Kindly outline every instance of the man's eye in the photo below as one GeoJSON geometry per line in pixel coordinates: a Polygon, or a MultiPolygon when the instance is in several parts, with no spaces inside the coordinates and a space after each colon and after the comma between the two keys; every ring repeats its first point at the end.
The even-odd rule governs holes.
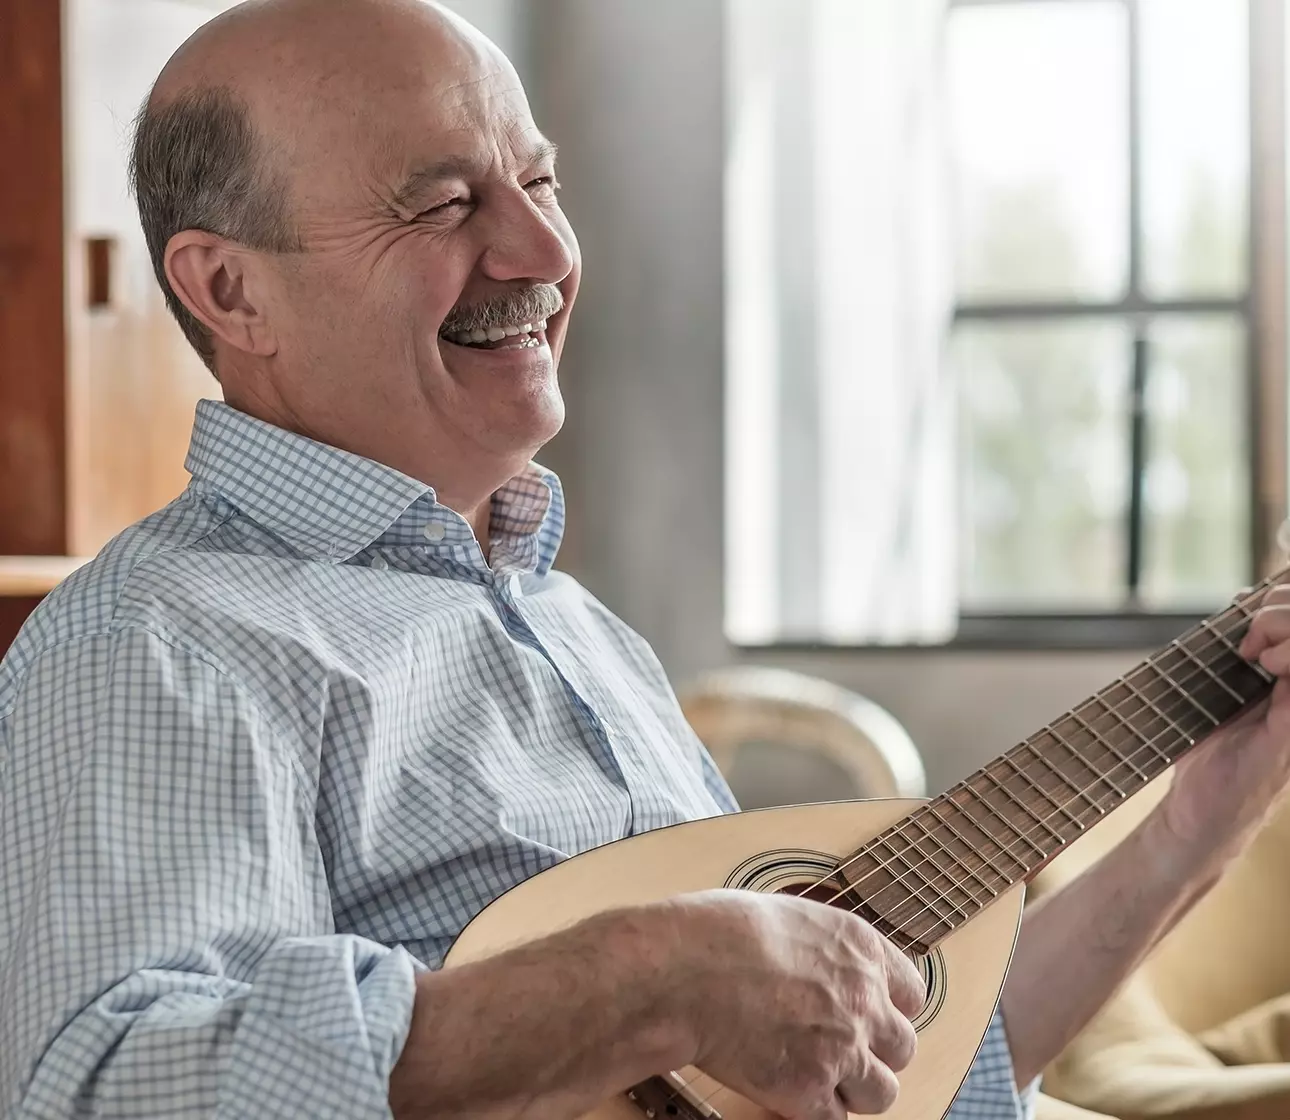
{"type": "Polygon", "coordinates": [[[553,192],[559,188],[559,184],[556,181],[553,175],[539,177],[534,179],[525,184],[525,190],[548,190],[553,192]]]}
{"type": "Polygon", "coordinates": [[[455,197],[451,199],[422,211],[417,217],[423,217],[438,214],[446,214],[457,208],[467,206],[471,203],[469,199],[461,197],[455,197]]]}

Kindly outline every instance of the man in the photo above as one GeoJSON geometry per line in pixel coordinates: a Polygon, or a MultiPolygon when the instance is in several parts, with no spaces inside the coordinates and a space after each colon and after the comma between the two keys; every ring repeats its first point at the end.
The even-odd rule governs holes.
{"type": "MultiPolygon", "coordinates": [[[[529,461],[563,421],[555,374],[580,276],[579,248],[556,200],[553,149],[536,129],[510,63],[467,24],[416,0],[261,0],[208,23],[168,63],[139,122],[133,175],[160,282],[183,329],[219,379],[227,403],[199,407],[184,496],[116,540],[39,608],[0,668],[0,1105],[6,1117],[574,1117],[644,1077],[692,1062],[769,1109],[803,1120],[888,1108],[915,1046],[910,1021],[924,998],[914,969],[857,917],[803,900],[716,891],[607,915],[483,963],[436,971],[461,927],[495,895],[571,853],[635,832],[733,809],[729,793],[686,726],[649,648],[569,579],[551,571],[562,522],[559,483],[529,461]]],[[[1025,1114],[1038,1073],[1249,838],[1286,780],[1290,757],[1290,611],[1281,600],[1259,614],[1242,649],[1281,677],[1273,697],[1186,760],[1166,801],[1112,857],[1028,915],[998,1015],[954,1113],[988,1120],[1025,1114]]]]}

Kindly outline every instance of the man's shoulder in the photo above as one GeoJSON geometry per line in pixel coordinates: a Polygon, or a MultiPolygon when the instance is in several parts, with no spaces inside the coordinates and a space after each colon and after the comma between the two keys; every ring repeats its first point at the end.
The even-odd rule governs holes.
{"type": "Polygon", "coordinates": [[[65,579],[37,605],[0,664],[0,712],[4,711],[18,686],[36,660],[62,647],[111,633],[114,629],[141,626],[165,634],[167,619],[155,608],[158,600],[148,588],[193,578],[190,569],[203,543],[229,518],[187,490],[169,505],[122,531],[92,559],[65,579]]]}

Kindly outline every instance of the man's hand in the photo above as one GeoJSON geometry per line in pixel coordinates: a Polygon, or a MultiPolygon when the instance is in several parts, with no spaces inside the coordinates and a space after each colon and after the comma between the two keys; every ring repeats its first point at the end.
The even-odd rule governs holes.
{"type": "Polygon", "coordinates": [[[786,1120],[845,1120],[845,1114],[885,1112],[897,1098],[896,1076],[913,1058],[916,1041],[911,1022],[926,1000],[918,970],[864,921],[849,912],[791,896],[718,889],[599,915],[563,931],[481,961],[421,975],[407,1042],[391,1077],[390,1108],[399,1119],[513,1120],[521,1116],[581,1116],[616,1093],[663,1071],[693,1065],[786,1120]]]}
{"type": "Polygon", "coordinates": [[[876,1114],[892,1107],[899,1088],[896,1075],[912,1061],[917,1040],[910,1020],[922,1009],[926,994],[921,976],[913,965],[863,920],[846,911],[790,896],[718,890],[676,899],[681,964],[674,976],[689,992],[687,1003],[696,1036],[696,1066],[771,1111],[793,1120],[841,1120],[847,1112],[876,1114]]]}
{"type": "Polygon", "coordinates": [[[1220,863],[1235,855],[1264,820],[1290,780],[1290,587],[1275,587],[1267,594],[1240,646],[1240,654],[1278,677],[1271,697],[1214,733],[1179,762],[1172,786],[1159,810],[1171,837],[1186,851],[1200,844],[1208,847],[1213,861],[1220,863]]]}

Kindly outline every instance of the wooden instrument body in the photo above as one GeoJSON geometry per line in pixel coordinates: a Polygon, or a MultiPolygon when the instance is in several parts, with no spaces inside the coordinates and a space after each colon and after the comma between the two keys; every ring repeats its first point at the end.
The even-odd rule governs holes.
{"type": "MultiPolygon", "coordinates": [[[[606,910],[659,901],[679,894],[721,887],[774,891],[818,881],[858,847],[901,820],[922,803],[911,799],[843,802],[752,811],[687,823],[625,839],[578,855],[513,888],[486,908],[465,928],[446,958],[446,968],[481,959],[553,933],[606,910]]],[[[931,956],[919,960],[929,981],[929,1004],[917,1023],[920,1045],[914,1062],[901,1076],[901,1097],[887,1116],[900,1120],[935,1120],[948,1110],[989,1026],[1007,971],[1021,917],[1025,889],[1019,884],[945,939],[931,956]]],[[[694,1096],[716,1109],[725,1120],[771,1120],[772,1115],[695,1070],[681,1071],[694,1096]]],[[[591,1114],[592,1120],[645,1120],[644,1108],[623,1096],[605,1103],[591,1114]]]]}

